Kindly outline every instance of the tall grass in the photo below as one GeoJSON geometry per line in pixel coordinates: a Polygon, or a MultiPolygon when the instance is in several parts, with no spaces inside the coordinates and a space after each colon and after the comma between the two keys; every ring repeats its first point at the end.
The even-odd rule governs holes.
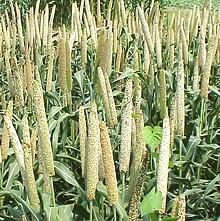
{"type": "Polygon", "coordinates": [[[213,8],[207,3],[201,8],[161,10],[157,1],[146,8],[144,4],[136,5],[134,12],[129,10],[129,2],[119,1],[108,1],[107,5],[101,1],[82,0],[67,8],[68,19],[59,23],[55,22],[60,5],[46,4],[44,9],[40,9],[40,2],[26,10],[16,3],[10,2],[10,10],[1,15],[0,28],[0,190],[0,220],[150,220],[164,220],[168,219],[187,220],[217,220],[220,202],[218,193],[219,185],[220,96],[219,58],[220,52],[219,26],[220,22],[219,10],[213,8]]]}

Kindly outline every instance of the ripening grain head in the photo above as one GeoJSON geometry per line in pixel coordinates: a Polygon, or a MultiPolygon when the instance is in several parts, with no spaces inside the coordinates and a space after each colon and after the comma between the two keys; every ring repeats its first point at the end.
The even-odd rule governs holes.
{"type": "MultiPolygon", "coordinates": [[[[1,150],[2,160],[6,160],[8,156],[9,144],[10,140],[10,136],[9,132],[7,128],[7,124],[5,123],[3,127],[2,137],[1,146],[1,150]]],[[[6,112],[6,114],[9,118],[10,120],[12,119],[13,111],[13,103],[14,102],[10,101],[9,100],[6,112]]]]}
{"type": "Polygon", "coordinates": [[[84,110],[85,109],[81,106],[79,109],[79,127],[80,143],[80,150],[81,162],[82,176],[85,177],[86,173],[85,175],[85,170],[86,164],[85,165],[86,148],[87,131],[87,129],[86,120],[84,110]]]}
{"type": "Polygon", "coordinates": [[[215,53],[215,40],[213,36],[212,36],[209,41],[207,55],[204,67],[204,69],[201,81],[201,97],[202,97],[207,100],[208,98],[209,81],[210,79],[211,73],[211,69],[213,60],[215,53]]]}
{"type": "Polygon", "coordinates": [[[122,115],[121,135],[121,139],[120,156],[120,170],[123,172],[127,172],[129,167],[130,160],[131,146],[131,140],[132,120],[132,106],[133,108],[132,99],[132,89],[133,83],[132,79],[128,79],[126,85],[124,98],[123,103],[124,105],[122,115]]]}
{"type": "Polygon", "coordinates": [[[108,193],[108,196],[109,204],[112,205],[119,202],[118,199],[118,195],[117,182],[115,169],[113,156],[111,144],[108,132],[108,130],[104,122],[101,122],[100,125],[100,130],[101,144],[103,160],[105,172],[105,180],[108,193]]]}
{"type": "Polygon", "coordinates": [[[59,78],[60,86],[63,91],[66,91],[67,90],[67,86],[66,69],[67,69],[66,64],[66,42],[65,37],[62,37],[59,42],[59,47],[58,51],[59,55],[59,78]]]}
{"type": "Polygon", "coordinates": [[[168,179],[169,167],[170,147],[170,125],[169,118],[170,117],[166,116],[165,117],[163,120],[163,133],[161,142],[160,146],[159,159],[158,169],[157,182],[157,190],[161,192],[162,194],[162,212],[165,212],[166,207],[167,189],[168,179]]]}
{"type": "Polygon", "coordinates": [[[29,200],[32,207],[38,210],[40,210],[40,202],[38,196],[35,180],[33,169],[32,153],[31,148],[30,132],[29,129],[28,120],[27,116],[24,116],[22,120],[23,138],[23,146],[24,156],[25,162],[24,160],[25,169],[27,180],[27,184],[26,186],[29,200]]]}
{"type": "Polygon", "coordinates": [[[179,63],[177,79],[176,99],[177,105],[177,135],[181,138],[185,137],[184,136],[185,126],[185,98],[184,81],[185,76],[184,69],[184,65],[183,60],[180,60],[179,63]]]}
{"type": "Polygon", "coordinates": [[[88,129],[88,138],[87,157],[86,161],[87,171],[87,176],[86,174],[87,180],[87,196],[88,200],[94,200],[95,198],[96,187],[98,180],[98,164],[99,152],[100,139],[99,124],[97,111],[97,107],[95,102],[92,102],[89,116],[88,129]]]}
{"type": "Polygon", "coordinates": [[[55,174],[54,169],[53,156],[50,138],[50,135],[47,121],[45,109],[43,96],[43,92],[41,86],[39,82],[35,80],[33,83],[33,88],[34,94],[33,99],[34,97],[34,107],[36,115],[38,126],[38,134],[40,138],[42,147],[42,151],[43,157],[42,157],[44,161],[44,165],[46,169],[46,171],[49,176],[53,176],[55,174]]]}
{"type": "Polygon", "coordinates": [[[171,216],[177,218],[177,221],[185,221],[186,215],[186,201],[185,196],[186,195],[182,194],[181,195],[175,198],[174,198],[172,206],[171,216]]]}

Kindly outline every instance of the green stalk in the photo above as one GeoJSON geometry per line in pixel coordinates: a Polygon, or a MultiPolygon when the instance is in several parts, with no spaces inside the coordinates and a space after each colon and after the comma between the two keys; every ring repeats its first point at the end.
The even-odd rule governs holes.
{"type": "Polygon", "coordinates": [[[115,207],[113,205],[113,211],[114,217],[114,221],[117,221],[117,216],[115,207]]]}
{"type": "Polygon", "coordinates": [[[200,115],[199,131],[199,137],[201,137],[202,133],[203,124],[204,118],[205,104],[205,99],[202,98],[200,115]]]}
{"type": "Polygon", "coordinates": [[[72,145],[74,145],[75,137],[75,130],[74,132],[75,128],[74,121],[72,120],[70,120],[71,128],[71,135],[72,141],[72,145]]]}
{"type": "Polygon", "coordinates": [[[104,198],[101,194],[100,198],[101,210],[101,214],[104,214],[104,198]]]}
{"type": "MultiPolygon", "coordinates": [[[[3,163],[0,163],[0,187],[2,187],[3,179],[3,172],[2,174],[3,163]]],[[[3,206],[3,204],[4,198],[0,196],[0,208],[4,207],[3,206]]],[[[0,151],[1,151],[1,150],[0,149],[0,151]]]]}
{"type": "Polygon", "coordinates": [[[93,208],[93,201],[90,201],[90,221],[93,221],[93,216],[92,212],[93,208]]]}
{"type": "MultiPolygon", "coordinates": [[[[179,139],[179,155],[180,165],[181,165],[179,169],[179,177],[182,178],[182,167],[181,163],[182,159],[182,139],[179,139]]],[[[182,186],[183,185],[179,184],[179,189],[181,195],[182,192],[182,186]]]]}
{"type": "Polygon", "coordinates": [[[53,179],[54,178],[50,177],[51,187],[51,192],[52,202],[52,206],[55,207],[56,207],[55,199],[54,188],[53,183],[53,179]]]}
{"type": "Polygon", "coordinates": [[[122,172],[122,202],[124,205],[125,199],[125,172],[122,172]]]}

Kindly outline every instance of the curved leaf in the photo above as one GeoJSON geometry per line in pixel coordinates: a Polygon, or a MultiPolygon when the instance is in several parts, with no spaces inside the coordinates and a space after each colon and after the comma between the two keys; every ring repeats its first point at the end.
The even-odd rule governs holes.
{"type": "Polygon", "coordinates": [[[62,178],[68,183],[74,186],[79,187],[80,187],[77,181],[74,176],[74,173],[66,166],[62,163],[57,161],[55,161],[54,164],[56,174],[60,176],[62,178]]]}

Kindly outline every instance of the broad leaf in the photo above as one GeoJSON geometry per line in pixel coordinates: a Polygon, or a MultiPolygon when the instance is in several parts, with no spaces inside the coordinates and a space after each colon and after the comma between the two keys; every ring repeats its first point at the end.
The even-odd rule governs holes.
{"type": "Polygon", "coordinates": [[[154,213],[156,210],[160,210],[162,207],[162,197],[161,192],[156,192],[154,187],[146,196],[143,200],[141,204],[141,216],[154,213]]]}
{"type": "Polygon", "coordinates": [[[144,127],[142,131],[144,139],[147,144],[150,148],[151,152],[154,152],[156,148],[160,145],[162,134],[162,128],[158,126],[153,127],[153,128],[149,126],[145,126],[147,127],[144,127]]]}

